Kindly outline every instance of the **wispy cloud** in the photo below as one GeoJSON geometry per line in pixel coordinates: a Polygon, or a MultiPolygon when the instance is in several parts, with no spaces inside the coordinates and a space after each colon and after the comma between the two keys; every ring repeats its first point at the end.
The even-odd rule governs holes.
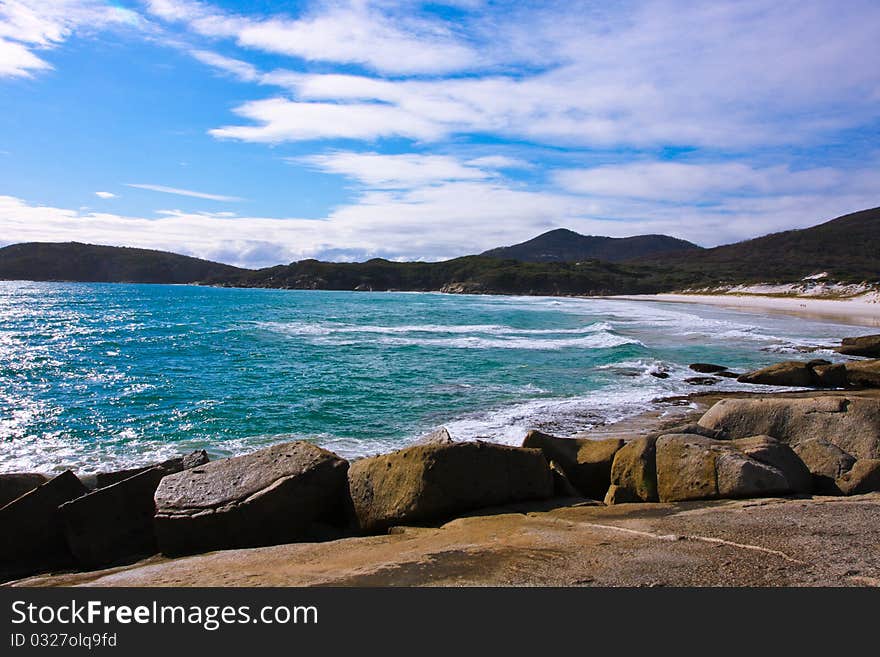
{"type": "Polygon", "coordinates": [[[265,266],[307,258],[362,260],[372,257],[437,260],[524,240],[552,228],[567,227],[583,233],[621,237],[641,233],[666,233],[708,246],[745,239],[758,234],[812,225],[822,220],[875,205],[880,168],[871,163],[857,169],[842,170],[826,168],[796,171],[754,166],[741,162],[720,170],[713,163],[672,170],[661,162],[639,164],[649,172],[647,181],[640,180],[640,170],[633,168],[569,170],[575,183],[530,190],[491,169],[481,169],[450,156],[404,156],[339,151],[306,163],[357,182],[353,199],[319,219],[296,217],[237,216],[229,212],[192,212],[166,209],[148,217],[41,206],[13,197],[0,197],[0,233],[5,241],[76,241],[159,248],[246,266],[265,266]]]}
{"type": "Polygon", "coordinates": [[[208,193],[184,189],[160,185],[137,183],[127,183],[125,186],[162,193],[223,202],[233,202],[245,200],[240,197],[208,193]]]}
{"type": "Polygon", "coordinates": [[[293,161],[304,161],[324,171],[338,174],[353,178],[366,185],[375,188],[409,188],[454,181],[471,180],[480,180],[489,177],[490,173],[470,163],[465,164],[450,156],[412,154],[411,153],[390,155],[374,153],[335,152],[335,153],[311,156],[293,161]]]}
{"type": "Polygon", "coordinates": [[[880,174],[873,175],[868,171],[854,173],[823,167],[793,170],[786,166],[755,167],[741,162],[700,163],[658,162],[654,161],[601,166],[584,169],[567,169],[555,172],[554,177],[561,187],[571,192],[606,197],[631,198],[664,201],[705,201],[733,195],[761,196],[800,193],[807,190],[832,194],[840,191],[857,189],[864,193],[880,184],[880,174]]]}
{"type": "Polygon", "coordinates": [[[94,31],[113,26],[127,26],[136,25],[141,21],[138,13],[128,9],[114,6],[100,0],[4,0],[0,5],[0,77],[31,77],[35,72],[53,67],[34,51],[44,51],[63,43],[77,30],[94,31]]]}
{"type": "MultiPolygon", "coordinates": [[[[667,0],[644,0],[592,10],[576,4],[517,5],[504,14],[485,15],[468,26],[481,47],[480,67],[469,76],[433,77],[399,75],[393,79],[368,74],[310,73],[279,70],[260,75],[258,82],[282,87],[290,94],[243,103],[234,111],[252,124],[223,126],[211,131],[217,137],[268,143],[304,140],[344,138],[371,140],[398,137],[430,142],[473,133],[584,147],[682,145],[725,148],[811,143],[835,131],[861,126],[879,117],[880,73],[865,62],[880,59],[880,6],[872,0],[855,0],[844,13],[832,2],[801,3],[795,7],[769,0],[684,4],[667,0]],[[517,66],[526,58],[533,68],[517,66]]],[[[348,59],[328,50],[327,60],[344,62],[348,59]]]]}
{"type": "Polygon", "coordinates": [[[308,60],[358,64],[379,71],[393,73],[435,73],[459,70],[475,65],[481,58],[476,50],[461,42],[454,33],[452,26],[438,20],[421,19],[412,12],[413,5],[403,3],[402,12],[395,12],[394,3],[336,2],[317,7],[296,18],[281,14],[265,18],[260,18],[230,13],[208,4],[186,0],[148,0],[147,7],[152,14],[167,21],[184,23],[194,32],[204,36],[234,39],[239,46],[308,60]]]}
{"type": "Polygon", "coordinates": [[[249,82],[258,80],[260,76],[258,69],[253,65],[240,59],[230,58],[208,50],[191,49],[190,54],[199,61],[218,70],[225,72],[242,81],[249,82]]]}
{"type": "Polygon", "coordinates": [[[34,71],[51,68],[50,64],[37,56],[25,45],[0,38],[0,76],[19,77],[30,77],[34,71]]]}
{"type": "Polygon", "coordinates": [[[102,199],[110,199],[118,197],[113,193],[105,191],[96,191],[95,194],[98,197],[102,199]]]}

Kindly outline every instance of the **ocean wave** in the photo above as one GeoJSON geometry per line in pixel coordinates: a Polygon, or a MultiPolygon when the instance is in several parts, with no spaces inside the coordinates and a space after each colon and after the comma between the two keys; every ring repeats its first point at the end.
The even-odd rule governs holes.
{"type": "MultiPolygon", "coordinates": [[[[395,346],[411,346],[433,348],[475,349],[479,350],[494,349],[501,349],[550,351],[571,348],[604,349],[627,345],[642,345],[638,340],[608,333],[599,333],[576,338],[552,339],[548,338],[506,337],[488,338],[473,336],[450,338],[427,338],[384,337],[376,341],[380,344],[395,346]]],[[[350,345],[355,343],[349,340],[323,339],[321,343],[332,345],[350,345]]]]}
{"type": "Polygon", "coordinates": [[[567,435],[624,420],[656,407],[657,390],[645,386],[633,389],[599,390],[585,396],[527,401],[500,408],[467,414],[443,424],[455,440],[485,439],[505,444],[520,445],[526,433],[532,428],[567,435]]]}
{"type": "Polygon", "coordinates": [[[521,335],[577,335],[613,331],[613,326],[607,322],[594,322],[584,326],[572,328],[545,328],[539,329],[519,328],[507,325],[489,324],[456,325],[438,324],[421,324],[390,326],[338,324],[322,322],[313,323],[303,322],[256,322],[257,327],[291,335],[328,335],[337,333],[344,334],[376,334],[391,335],[415,333],[454,334],[521,335]]]}
{"type": "Polygon", "coordinates": [[[371,343],[395,346],[439,347],[462,349],[491,349],[556,350],[575,347],[596,349],[609,348],[630,344],[641,345],[639,340],[614,333],[612,324],[605,322],[596,322],[577,328],[553,328],[531,329],[493,324],[452,325],[426,324],[389,326],[294,322],[256,322],[259,328],[287,335],[310,338],[314,344],[338,346],[348,346],[363,343],[356,336],[365,335],[371,343]],[[574,337],[558,337],[554,336],[578,336],[574,337]]]}

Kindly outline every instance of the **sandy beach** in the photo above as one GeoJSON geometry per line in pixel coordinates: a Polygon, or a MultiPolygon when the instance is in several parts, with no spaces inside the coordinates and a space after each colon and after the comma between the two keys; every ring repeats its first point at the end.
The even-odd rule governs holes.
{"type": "Polygon", "coordinates": [[[880,297],[875,294],[840,299],[746,294],[699,294],[665,293],[652,295],[624,295],[605,297],[606,298],[635,301],[652,301],[670,303],[691,303],[717,306],[752,312],[777,313],[800,316],[812,319],[824,319],[863,326],[880,326],[880,297]]]}

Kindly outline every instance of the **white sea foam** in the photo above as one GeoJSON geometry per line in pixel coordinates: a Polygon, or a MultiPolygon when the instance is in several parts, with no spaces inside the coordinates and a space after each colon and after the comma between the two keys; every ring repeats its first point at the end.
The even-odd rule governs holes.
{"type": "Polygon", "coordinates": [[[558,339],[542,338],[511,337],[485,338],[473,336],[450,338],[383,338],[378,341],[383,344],[399,346],[440,347],[462,349],[506,349],[529,350],[556,350],[568,348],[605,349],[630,344],[642,344],[637,340],[604,332],[582,337],[558,339]]]}
{"type": "Polygon", "coordinates": [[[410,346],[464,349],[491,349],[556,350],[575,347],[594,349],[610,348],[627,344],[642,344],[637,339],[615,334],[609,322],[596,322],[577,328],[543,329],[532,329],[492,324],[462,325],[437,325],[429,324],[388,326],[293,322],[257,322],[257,326],[263,329],[287,335],[307,338],[314,344],[341,346],[358,344],[364,341],[356,336],[365,335],[370,342],[393,346],[410,346]],[[555,336],[580,336],[576,337],[559,337],[555,336]]]}
{"type": "Polygon", "coordinates": [[[554,328],[532,329],[493,324],[454,325],[427,324],[390,326],[338,324],[323,322],[312,323],[302,322],[256,322],[257,327],[290,335],[314,335],[347,334],[384,334],[391,335],[415,333],[452,334],[527,335],[579,335],[613,330],[613,326],[607,322],[595,322],[581,327],[571,328],[554,328]]]}

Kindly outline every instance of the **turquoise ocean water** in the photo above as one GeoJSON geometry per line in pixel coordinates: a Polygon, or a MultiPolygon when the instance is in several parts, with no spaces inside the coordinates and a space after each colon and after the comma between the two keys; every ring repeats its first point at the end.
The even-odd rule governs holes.
{"type": "MultiPolygon", "coordinates": [[[[690,361],[719,362],[741,370],[782,359],[817,357],[797,351],[798,346],[828,344],[859,329],[790,317],[757,315],[693,305],[562,298],[225,289],[184,286],[0,282],[0,471],[54,471],[70,467],[86,472],[146,463],[201,447],[218,456],[240,453],[284,440],[308,439],[348,457],[392,450],[443,424],[460,440],[478,437],[516,444],[530,427],[568,433],[619,420],[656,406],[656,398],[701,390],[684,382],[690,361]],[[661,369],[669,372],[667,380],[649,375],[661,369]]],[[[747,389],[730,379],[715,389],[747,389]]]]}

